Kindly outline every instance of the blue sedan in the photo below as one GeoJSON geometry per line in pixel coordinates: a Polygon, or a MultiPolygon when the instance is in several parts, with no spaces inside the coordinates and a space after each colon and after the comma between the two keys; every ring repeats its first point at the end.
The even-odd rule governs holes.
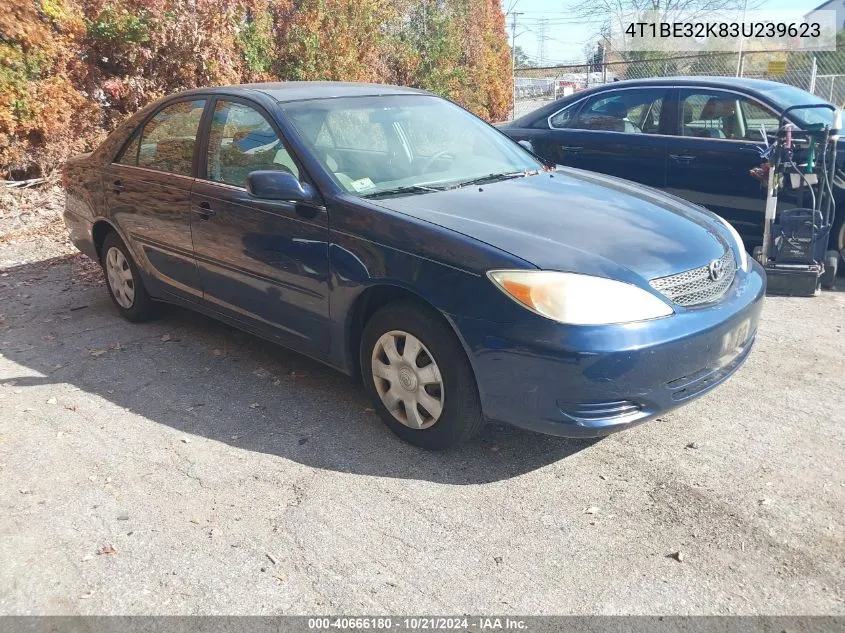
{"type": "Polygon", "coordinates": [[[380,85],[332,83],[278,83],[196,89],[158,100],[123,123],[96,151],[68,160],[66,222],[76,247],[102,263],[113,304],[129,322],[149,319],[159,301],[185,306],[307,355],[361,379],[380,417],[400,438],[429,449],[444,449],[469,439],[490,419],[560,436],[600,436],[639,424],[705,393],[730,376],[747,358],[755,337],[765,289],[765,275],[747,255],[737,231],[713,213],[675,197],[618,178],[544,164],[511,139],[454,104],[423,91],[380,85]]]}
{"type": "MultiPolygon", "coordinates": [[[[750,248],[762,243],[766,191],[760,182],[749,176],[749,170],[762,164],[761,154],[777,132],[780,113],[790,106],[827,103],[822,99],[793,86],[766,80],[726,77],[673,77],[615,82],[580,92],[546,105],[518,119],[501,125],[500,129],[516,140],[528,141],[539,156],[554,163],[618,176],[667,191],[708,208],[731,222],[750,248]]],[[[834,186],[837,214],[829,239],[829,248],[845,253],[845,183],[840,178],[834,186]]],[[[832,123],[832,111],[824,109],[796,109],[789,115],[797,139],[810,126],[832,123]]],[[[795,189],[782,189],[778,209],[806,206],[797,199],[795,189]]],[[[845,169],[845,137],[838,148],[840,171],[845,169]]],[[[800,151],[797,158],[800,163],[805,157],[800,151]]]]}

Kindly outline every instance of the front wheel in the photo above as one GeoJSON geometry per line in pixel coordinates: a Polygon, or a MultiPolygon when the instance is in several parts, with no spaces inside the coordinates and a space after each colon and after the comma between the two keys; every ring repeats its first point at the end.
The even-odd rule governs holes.
{"type": "Polygon", "coordinates": [[[427,449],[442,450],[461,444],[479,432],[484,423],[474,375],[465,353],[455,335],[441,317],[425,306],[408,300],[381,307],[368,321],[363,332],[360,353],[360,363],[366,390],[384,423],[398,436],[408,442],[427,449]]]}

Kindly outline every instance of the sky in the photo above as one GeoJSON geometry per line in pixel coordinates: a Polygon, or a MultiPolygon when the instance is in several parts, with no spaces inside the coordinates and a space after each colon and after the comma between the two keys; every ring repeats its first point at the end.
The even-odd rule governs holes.
{"type": "MultiPolygon", "coordinates": [[[[541,18],[546,18],[546,36],[544,65],[550,65],[570,63],[583,63],[585,56],[584,49],[586,45],[596,40],[595,36],[604,21],[604,17],[598,14],[595,18],[579,19],[566,9],[572,3],[567,0],[502,0],[503,11],[521,12],[517,17],[516,44],[536,63],[540,62],[539,41],[536,34],[542,30],[541,18]]],[[[756,10],[791,10],[800,9],[809,11],[821,4],[822,0],[763,0],[758,3],[754,2],[756,10]]],[[[510,37],[512,16],[506,15],[507,30],[510,37]]]]}

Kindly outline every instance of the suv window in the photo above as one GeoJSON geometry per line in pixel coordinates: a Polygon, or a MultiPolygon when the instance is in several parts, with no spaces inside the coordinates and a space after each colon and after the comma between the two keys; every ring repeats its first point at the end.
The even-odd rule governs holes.
{"type": "Polygon", "coordinates": [[[637,134],[659,134],[660,117],[665,97],[666,90],[661,88],[646,88],[648,89],[622,90],[601,93],[588,99],[577,112],[570,115],[565,119],[569,110],[562,111],[551,118],[552,127],[563,127],[574,129],[621,132],[637,134]]]}
{"type": "Polygon", "coordinates": [[[217,100],[210,130],[207,157],[207,179],[241,187],[245,186],[247,176],[251,171],[266,170],[275,170],[286,171],[299,178],[299,169],[273,128],[264,116],[252,107],[240,103],[221,100],[217,100]]]}
{"type": "Polygon", "coordinates": [[[681,136],[734,140],[747,140],[761,142],[763,138],[760,126],[764,124],[768,131],[777,127],[778,117],[775,113],[761,104],[741,95],[715,90],[686,90],[681,93],[680,108],[681,136]]]}
{"type": "Polygon", "coordinates": [[[188,176],[192,176],[192,165],[197,133],[205,104],[205,99],[179,102],[166,107],[160,111],[151,119],[146,122],[142,131],[137,166],[188,176]]]}

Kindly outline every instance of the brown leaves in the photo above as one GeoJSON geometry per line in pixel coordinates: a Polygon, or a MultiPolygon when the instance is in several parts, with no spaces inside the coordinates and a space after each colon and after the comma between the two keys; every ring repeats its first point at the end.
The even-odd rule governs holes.
{"type": "Polygon", "coordinates": [[[418,4],[392,0],[246,0],[235,2],[208,0],[54,0],[38,2],[12,0],[9,10],[0,11],[0,67],[10,71],[0,75],[0,171],[14,170],[16,177],[50,173],[71,154],[92,149],[119,121],[160,96],[191,87],[277,79],[328,79],[417,85],[446,95],[479,115],[498,121],[507,117],[511,96],[510,54],[499,0],[446,0],[443,8],[430,0],[418,4]]]}

